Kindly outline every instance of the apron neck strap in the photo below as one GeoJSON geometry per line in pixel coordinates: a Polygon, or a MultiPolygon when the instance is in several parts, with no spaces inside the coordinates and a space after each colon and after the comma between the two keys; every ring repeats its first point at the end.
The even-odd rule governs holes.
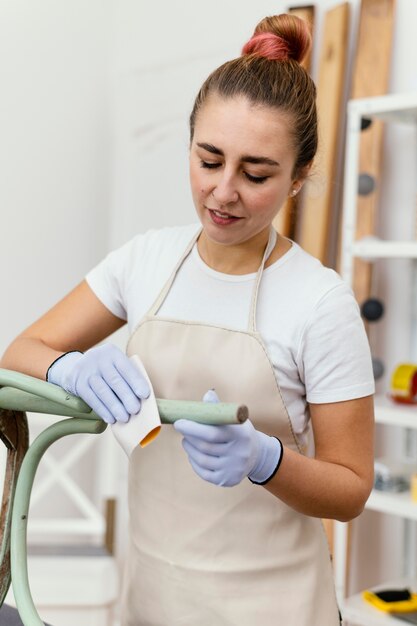
{"type": "MultiPolygon", "coordinates": [[[[277,234],[271,225],[268,243],[265,249],[261,264],[257,272],[251,300],[251,304],[248,327],[249,331],[256,332],[256,311],[259,288],[262,277],[265,264],[275,246],[277,238],[277,234]]],[[[201,227],[196,234],[195,234],[178,262],[166,284],[149,310],[148,315],[155,316],[162,305],[175,279],[177,273],[185,259],[190,253],[202,230],[201,227]]]]}
{"type": "Polygon", "coordinates": [[[263,256],[262,261],[257,273],[253,290],[251,304],[248,328],[250,332],[256,332],[256,311],[258,298],[258,294],[261,281],[265,264],[276,244],[277,238],[277,233],[271,225],[268,242],[263,256]]]}
{"type": "Polygon", "coordinates": [[[190,253],[202,230],[202,228],[199,228],[196,234],[192,238],[185,251],[182,255],[174,269],[170,277],[159,294],[157,298],[149,310],[147,315],[155,316],[165,300],[174,281],[177,273],[186,258],[190,253]]]}

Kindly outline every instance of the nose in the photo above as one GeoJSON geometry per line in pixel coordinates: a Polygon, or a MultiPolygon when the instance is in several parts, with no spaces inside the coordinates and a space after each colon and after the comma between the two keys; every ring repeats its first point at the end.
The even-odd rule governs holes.
{"type": "Polygon", "coordinates": [[[217,184],[213,187],[212,194],[216,202],[220,206],[224,206],[233,203],[237,202],[239,196],[237,188],[233,177],[226,174],[226,172],[223,172],[223,175],[217,180],[217,184]]]}

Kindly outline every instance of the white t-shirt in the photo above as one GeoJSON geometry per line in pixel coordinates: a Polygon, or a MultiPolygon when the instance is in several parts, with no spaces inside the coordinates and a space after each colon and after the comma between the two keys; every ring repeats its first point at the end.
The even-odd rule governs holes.
{"type": "MultiPolygon", "coordinates": [[[[332,403],[374,394],[374,380],[369,346],[358,306],[350,288],[335,271],[327,268],[293,242],[290,251],[264,270],[258,296],[256,324],[273,366],[294,430],[301,442],[306,443],[309,426],[308,403],[332,403]]],[[[200,225],[152,230],[137,236],[120,248],[112,252],[86,276],[87,282],[97,296],[112,313],[127,321],[131,334],[152,305],[200,225]]],[[[202,262],[196,245],[182,265],[158,315],[177,319],[197,321],[243,330],[248,328],[250,305],[256,274],[230,275],[215,271],[202,262]]]]}

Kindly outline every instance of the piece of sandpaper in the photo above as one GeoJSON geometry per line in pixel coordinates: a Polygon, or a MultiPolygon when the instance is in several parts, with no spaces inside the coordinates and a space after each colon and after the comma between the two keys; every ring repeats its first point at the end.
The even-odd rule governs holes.
{"type": "Polygon", "coordinates": [[[137,355],[132,355],[131,359],[142,375],[148,382],[151,391],[149,397],[141,400],[141,408],[139,413],[135,415],[131,415],[128,423],[117,422],[112,425],[112,431],[116,439],[129,457],[134,449],[138,445],[144,447],[154,440],[159,433],[161,428],[161,421],[156,400],[151,382],[142,363],[137,355]]]}

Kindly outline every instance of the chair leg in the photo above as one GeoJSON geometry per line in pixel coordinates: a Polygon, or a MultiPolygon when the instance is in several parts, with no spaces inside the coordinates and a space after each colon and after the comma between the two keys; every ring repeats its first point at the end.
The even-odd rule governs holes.
{"type": "Polygon", "coordinates": [[[0,438],[7,450],[7,458],[3,488],[3,492],[0,511],[0,607],[2,606],[10,585],[11,579],[10,552],[10,538],[14,495],[19,471],[29,444],[29,435],[26,414],[22,412],[4,409],[0,409],[0,438]]]}
{"type": "Polygon", "coordinates": [[[27,559],[27,550],[26,541],[30,496],[37,468],[44,453],[54,442],[63,437],[72,434],[84,433],[97,434],[103,432],[108,425],[101,420],[97,420],[78,418],[70,418],[56,423],[50,426],[39,435],[31,445],[26,454],[22,464],[17,483],[13,509],[11,532],[11,568],[14,597],[24,626],[44,626],[37,612],[31,595],[28,576],[27,559]]]}

